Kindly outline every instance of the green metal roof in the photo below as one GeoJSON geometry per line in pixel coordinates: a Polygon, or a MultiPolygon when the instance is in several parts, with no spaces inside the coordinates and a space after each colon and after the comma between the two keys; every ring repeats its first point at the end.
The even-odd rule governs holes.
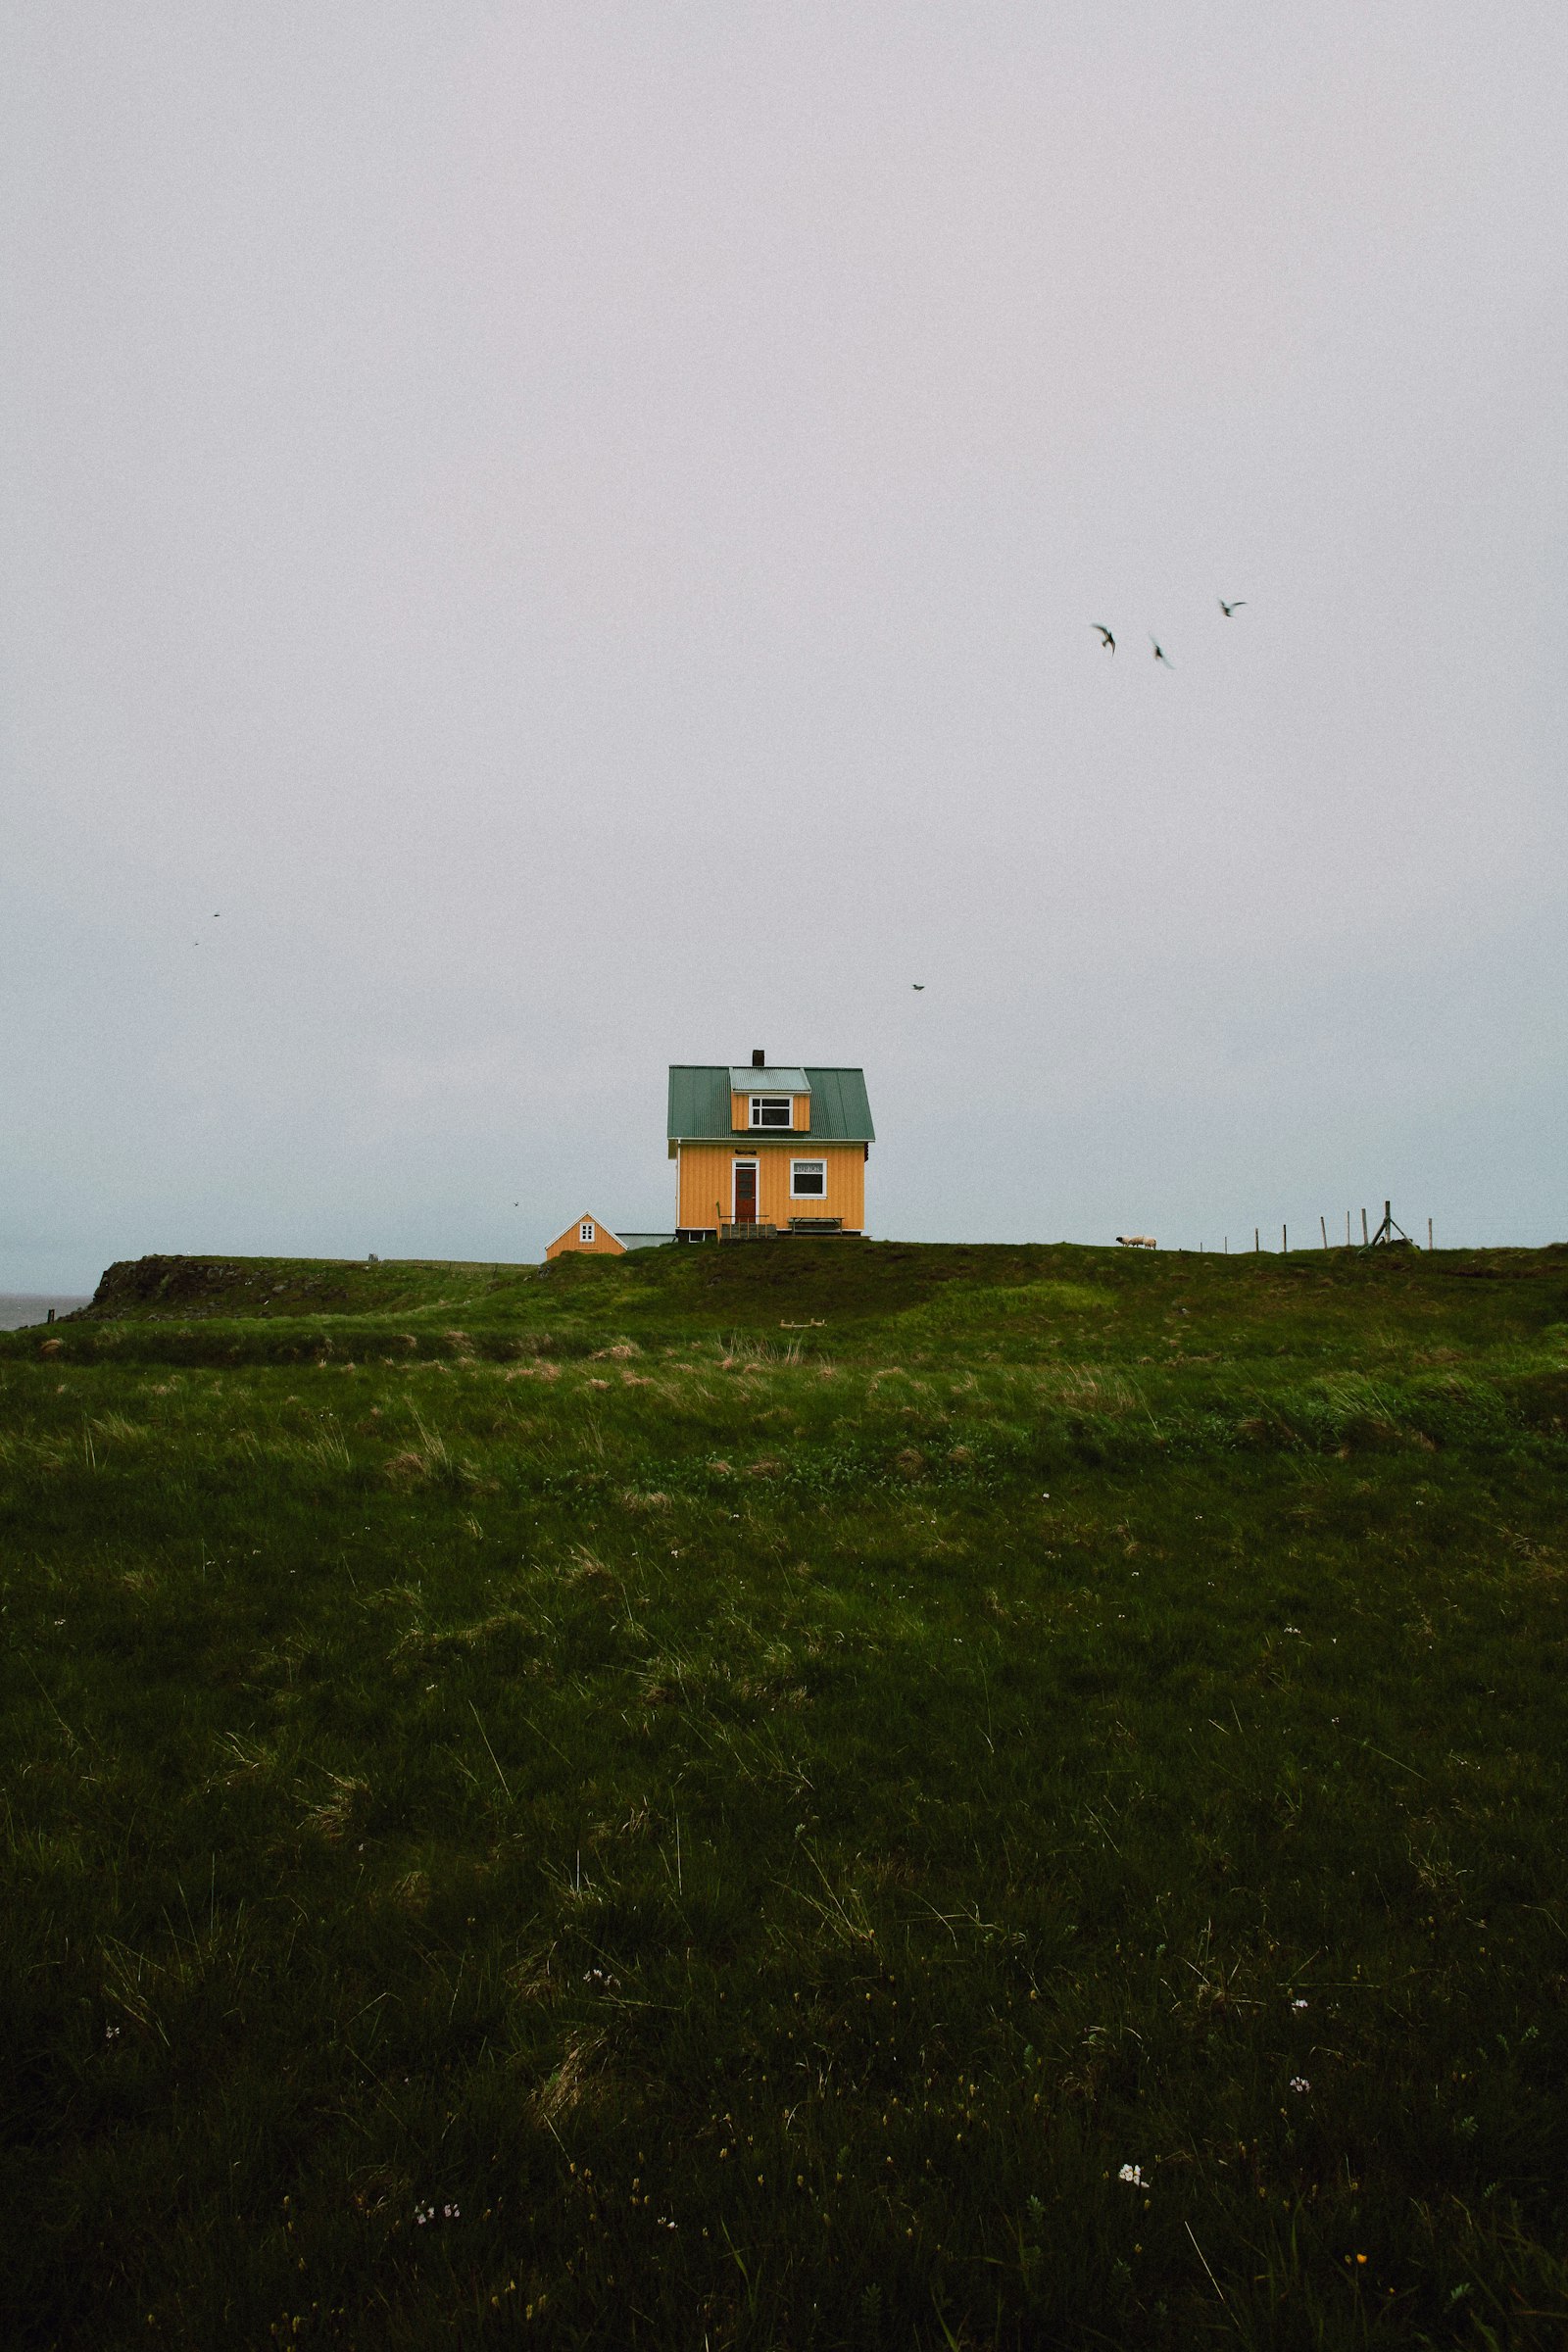
{"type": "MultiPolygon", "coordinates": [[[[669,1141],[735,1141],[738,1135],[731,1121],[731,1074],[730,1065],[669,1065],[667,1133],[669,1141]]],[[[829,1068],[806,1066],[811,1097],[809,1142],[869,1142],[875,1140],[862,1069],[857,1067],[829,1068]]],[[[785,1140],[785,1130],[747,1132],[748,1140],[785,1140]]]]}

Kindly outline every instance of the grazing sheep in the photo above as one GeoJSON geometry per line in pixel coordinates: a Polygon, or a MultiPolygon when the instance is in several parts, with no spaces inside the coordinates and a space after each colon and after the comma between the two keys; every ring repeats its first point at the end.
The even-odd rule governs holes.
{"type": "Polygon", "coordinates": [[[1152,1250],[1158,1246],[1154,1237],[1143,1236],[1116,1236],[1119,1246],[1146,1248],[1152,1250]]]}

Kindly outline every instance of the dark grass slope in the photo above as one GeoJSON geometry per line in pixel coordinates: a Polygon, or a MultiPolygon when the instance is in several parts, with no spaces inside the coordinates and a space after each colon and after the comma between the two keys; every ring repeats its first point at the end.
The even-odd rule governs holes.
{"type": "Polygon", "coordinates": [[[157,1260],[113,1270],[86,1315],[0,1342],[0,1520],[8,1847],[0,2012],[7,2041],[0,2333],[21,2344],[1554,2345],[1564,2339],[1568,1919],[1563,1897],[1568,1273],[1562,1252],[1262,1258],[793,1244],[516,1268],[157,1260]]]}

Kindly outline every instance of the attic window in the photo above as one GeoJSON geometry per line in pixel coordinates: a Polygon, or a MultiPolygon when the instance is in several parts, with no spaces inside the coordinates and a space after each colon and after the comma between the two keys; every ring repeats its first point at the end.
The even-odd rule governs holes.
{"type": "Polygon", "coordinates": [[[594,1221],[585,1218],[580,1224],[579,1233],[579,1241],[583,1244],[592,1244],[597,1236],[594,1221]]]}
{"type": "Polygon", "coordinates": [[[793,1103],[790,1096],[752,1096],[750,1107],[750,1123],[753,1128],[790,1129],[793,1124],[793,1103]]]}

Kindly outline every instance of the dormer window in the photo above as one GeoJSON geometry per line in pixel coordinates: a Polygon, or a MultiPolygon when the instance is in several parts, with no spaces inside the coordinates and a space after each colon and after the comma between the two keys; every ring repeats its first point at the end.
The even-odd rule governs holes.
{"type": "Polygon", "coordinates": [[[793,1123],[793,1103],[790,1096],[754,1096],[750,1100],[750,1124],[752,1128],[791,1129],[793,1123]]]}

